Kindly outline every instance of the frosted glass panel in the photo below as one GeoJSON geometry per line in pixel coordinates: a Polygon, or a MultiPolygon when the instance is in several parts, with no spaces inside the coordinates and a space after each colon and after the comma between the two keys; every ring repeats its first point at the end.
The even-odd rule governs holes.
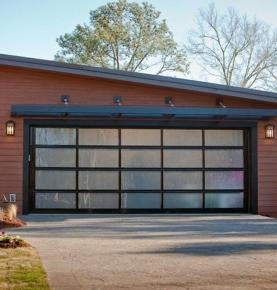
{"type": "Polygon", "coordinates": [[[121,141],[122,145],[161,145],[161,131],[158,129],[122,129],[121,132],[121,141]]]}
{"type": "Polygon", "coordinates": [[[79,171],[79,189],[88,189],[86,190],[92,189],[107,190],[111,189],[114,190],[118,189],[118,172],[108,171],[79,171]]]}
{"type": "Polygon", "coordinates": [[[206,193],[205,198],[205,207],[208,208],[243,208],[243,201],[244,195],[241,191],[241,193],[206,193]]]}
{"type": "Polygon", "coordinates": [[[122,172],[122,189],[131,190],[138,190],[149,189],[153,190],[162,188],[161,187],[161,173],[159,172],[147,171],[129,171],[125,172],[126,171],[122,172]]]}
{"type": "Polygon", "coordinates": [[[169,146],[202,146],[202,131],[200,130],[180,129],[166,129],[164,130],[163,131],[163,141],[164,145],[169,146]]]}
{"type": "Polygon", "coordinates": [[[118,208],[119,196],[118,194],[114,193],[79,193],[79,208],[90,209],[109,209],[118,208]]]}
{"type": "Polygon", "coordinates": [[[202,172],[184,172],[173,171],[169,172],[164,172],[164,188],[167,189],[201,189],[202,187],[202,172]]]}
{"type": "Polygon", "coordinates": [[[116,129],[102,129],[95,128],[91,129],[79,129],[79,144],[82,145],[118,145],[118,130],[116,129]]]}
{"type": "Polygon", "coordinates": [[[76,129],[70,128],[36,128],[36,144],[39,145],[75,145],[76,143],[76,129]]]}
{"type": "Polygon", "coordinates": [[[36,180],[35,178],[36,189],[75,189],[75,171],[68,171],[48,170],[37,170],[36,173],[36,180]]]}
{"type": "Polygon", "coordinates": [[[243,131],[241,130],[205,130],[205,145],[208,146],[243,146],[243,131]]]}
{"type": "Polygon", "coordinates": [[[243,189],[244,187],[244,175],[243,171],[224,171],[226,172],[220,171],[212,171],[210,172],[205,172],[206,188],[207,189],[243,189]]]}
{"type": "Polygon", "coordinates": [[[35,202],[36,208],[46,209],[46,208],[50,209],[55,208],[75,208],[76,204],[75,195],[75,193],[36,193],[35,196],[35,202]]]}
{"type": "Polygon", "coordinates": [[[148,208],[157,209],[161,207],[161,194],[159,193],[123,193],[122,196],[121,200],[122,204],[122,208],[127,208],[138,209],[142,208],[146,209],[148,208]]]}
{"type": "Polygon", "coordinates": [[[223,149],[225,150],[206,150],[205,153],[205,158],[206,162],[205,163],[206,167],[210,168],[223,167],[221,168],[243,167],[243,150],[223,149]]]}
{"type": "Polygon", "coordinates": [[[118,150],[116,149],[80,149],[79,152],[79,166],[82,167],[118,167],[119,165],[118,161],[119,159],[118,154],[119,156],[118,150]]]}
{"type": "Polygon", "coordinates": [[[176,168],[180,167],[189,168],[202,167],[202,150],[185,150],[179,149],[175,150],[171,149],[165,149],[163,154],[164,158],[164,167],[168,167],[168,168],[172,167],[176,167],[176,168]]]}
{"type": "Polygon", "coordinates": [[[75,167],[76,165],[76,150],[74,149],[58,148],[37,148],[36,151],[36,166],[39,167],[75,167]]]}
{"type": "Polygon", "coordinates": [[[165,193],[164,196],[164,207],[167,208],[202,208],[202,204],[203,196],[201,193],[165,193]]]}
{"type": "Polygon", "coordinates": [[[122,167],[160,167],[161,165],[161,152],[160,150],[142,149],[125,149],[127,150],[122,150],[122,156],[121,154],[122,162],[122,167]]]}

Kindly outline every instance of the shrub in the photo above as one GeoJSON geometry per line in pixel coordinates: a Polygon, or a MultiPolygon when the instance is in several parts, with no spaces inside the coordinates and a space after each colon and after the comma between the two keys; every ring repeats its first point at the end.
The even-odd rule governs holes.
{"type": "Polygon", "coordinates": [[[7,219],[11,221],[16,219],[17,215],[17,206],[13,204],[9,204],[4,210],[4,215],[7,219]]]}

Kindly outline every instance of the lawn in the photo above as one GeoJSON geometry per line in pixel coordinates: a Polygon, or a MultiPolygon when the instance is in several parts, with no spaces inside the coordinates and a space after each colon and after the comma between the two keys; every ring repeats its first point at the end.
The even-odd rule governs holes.
{"type": "Polygon", "coordinates": [[[27,248],[5,249],[0,249],[0,289],[3,290],[11,289],[16,290],[48,290],[50,289],[47,281],[46,274],[42,266],[39,256],[34,248],[29,247],[27,248]]]}

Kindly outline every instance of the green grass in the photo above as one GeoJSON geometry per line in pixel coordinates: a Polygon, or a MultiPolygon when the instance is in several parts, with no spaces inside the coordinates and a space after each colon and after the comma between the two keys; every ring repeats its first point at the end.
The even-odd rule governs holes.
{"type": "Polygon", "coordinates": [[[15,249],[0,249],[0,290],[6,290],[10,289],[15,290],[50,290],[49,286],[47,281],[46,274],[43,268],[39,257],[35,249],[31,248],[19,248],[15,249]]]}

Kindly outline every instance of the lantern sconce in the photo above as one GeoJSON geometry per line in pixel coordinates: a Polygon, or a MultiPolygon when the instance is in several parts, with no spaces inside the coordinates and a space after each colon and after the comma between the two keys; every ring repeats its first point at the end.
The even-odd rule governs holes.
{"type": "Polygon", "coordinates": [[[6,122],[6,135],[9,136],[14,136],[15,134],[15,122],[11,120],[10,120],[6,122]]]}
{"type": "Polygon", "coordinates": [[[275,126],[272,124],[267,124],[265,127],[265,138],[268,139],[273,139],[274,137],[274,132],[275,126]]]}

